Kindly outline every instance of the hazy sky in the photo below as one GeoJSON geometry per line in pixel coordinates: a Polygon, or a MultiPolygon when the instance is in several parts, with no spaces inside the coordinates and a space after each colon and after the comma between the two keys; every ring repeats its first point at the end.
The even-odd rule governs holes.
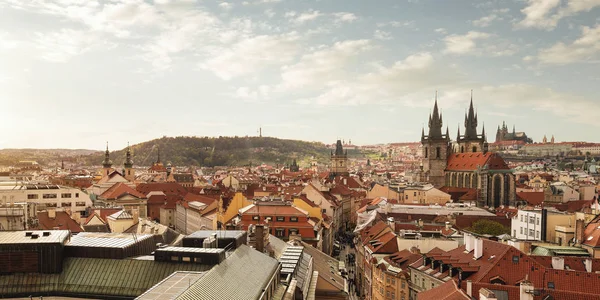
{"type": "Polygon", "coordinates": [[[232,136],[256,135],[262,125],[263,135],[333,143],[338,138],[351,139],[356,145],[417,140],[432,108],[435,90],[452,138],[463,120],[472,88],[481,123],[485,122],[488,140],[493,141],[497,127],[504,120],[539,142],[545,133],[561,141],[586,140],[599,142],[600,118],[600,0],[500,0],[496,1],[430,0],[250,0],[246,1],[152,0],[0,0],[0,148],[37,147],[102,149],[108,140],[112,150],[165,135],[232,136]]]}

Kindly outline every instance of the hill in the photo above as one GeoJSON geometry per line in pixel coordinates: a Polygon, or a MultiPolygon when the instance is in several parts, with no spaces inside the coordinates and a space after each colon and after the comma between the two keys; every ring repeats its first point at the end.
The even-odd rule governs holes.
{"type": "MultiPolygon", "coordinates": [[[[162,163],[170,162],[176,166],[236,166],[257,165],[263,163],[285,165],[296,159],[299,163],[304,160],[306,165],[311,157],[323,162],[329,160],[329,150],[324,143],[280,139],[268,137],[165,137],[131,146],[135,166],[147,166],[156,161],[159,149],[162,163]]],[[[115,166],[121,166],[125,159],[126,148],[118,151],[111,152],[111,159],[115,166]]],[[[89,156],[87,163],[99,166],[103,159],[103,154],[97,153],[89,156]]]]}
{"type": "Polygon", "coordinates": [[[8,166],[17,164],[20,161],[25,161],[29,160],[36,161],[42,165],[60,165],[61,161],[63,160],[68,163],[80,163],[83,161],[82,157],[86,157],[94,153],[100,153],[96,150],[76,149],[0,149],[0,166],[8,166]]]}

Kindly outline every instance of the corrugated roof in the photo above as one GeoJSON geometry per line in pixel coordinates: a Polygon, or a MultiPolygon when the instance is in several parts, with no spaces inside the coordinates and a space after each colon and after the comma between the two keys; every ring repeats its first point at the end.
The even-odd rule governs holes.
{"type": "Polygon", "coordinates": [[[248,299],[258,299],[271,278],[278,268],[279,263],[274,259],[243,244],[225,260],[211,270],[176,299],[202,299],[206,300],[233,299],[241,300],[248,299]]]}
{"type": "Polygon", "coordinates": [[[190,285],[199,280],[207,272],[185,272],[179,271],[174,273],[159,283],[154,286],[135,300],[155,300],[174,299],[190,287],[190,285]]]}
{"type": "Polygon", "coordinates": [[[136,235],[134,239],[134,234],[118,233],[101,233],[83,232],[72,237],[71,241],[66,245],[69,246],[98,247],[105,248],[124,248],[144,240],[153,238],[153,235],[149,234],[140,235],[136,235]]]}
{"type": "Polygon", "coordinates": [[[63,270],[62,274],[16,274],[0,276],[0,294],[8,298],[12,295],[37,294],[71,295],[80,297],[84,295],[95,298],[120,297],[137,297],[157,283],[176,271],[194,271],[198,272],[210,270],[214,265],[183,263],[158,262],[147,260],[124,260],[89,258],[73,258],[64,259],[63,270]]]}

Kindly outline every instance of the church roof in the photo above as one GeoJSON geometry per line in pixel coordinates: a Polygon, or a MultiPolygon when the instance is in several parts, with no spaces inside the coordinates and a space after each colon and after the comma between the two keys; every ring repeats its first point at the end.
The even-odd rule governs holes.
{"type": "Polygon", "coordinates": [[[456,153],[449,156],[446,169],[448,171],[474,171],[481,167],[487,166],[488,169],[493,170],[506,170],[510,169],[502,157],[495,153],[489,152],[485,153],[481,152],[472,152],[470,153],[456,153]]]}

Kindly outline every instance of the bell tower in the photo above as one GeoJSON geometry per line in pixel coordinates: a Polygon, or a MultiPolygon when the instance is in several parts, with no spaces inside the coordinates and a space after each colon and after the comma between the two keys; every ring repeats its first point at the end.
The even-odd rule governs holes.
{"type": "Polygon", "coordinates": [[[342,142],[341,140],[337,140],[335,152],[331,152],[331,176],[347,176],[349,175],[347,163],[348,163],[347,150],[344,152],[342,142]]]}
{"type": "Polygon", "coordinates": [[[133,161],[131,155],[131,150],[128,142],[128,144],[126,154],[126,159],[124,163],[124,174],[123,174],[126,179],[131,182],[134,182],[135,178],[135,172],[133,168],[133,161]]]}
{"type": "Polygon", "coordinates": [[[428,182],[432,184],[437,188],[444,186],[445,180],[445,172],[448,157],[451,153],[450,141],[448,127],[445,134],[442,134],[442,129],[443,123],[442,114],[439,112],[437,100],[437,91],[436,93],[433,113],[429,115],[428,129],[429,127],[428,135],[425,135],[425,131],[423,127],[421,140],[422,148],[422,172],[420,181],[428,182]]]}
{"type": "Polygon", "coordinates": [[[106,176],[110,174],[111,171],[112,173],[112,162],[110,159],[110,153],[108,147],[108,143],[107,141],[106,146],[105,157],[102,163],[103,169],[103,176],[106,176]]]}

